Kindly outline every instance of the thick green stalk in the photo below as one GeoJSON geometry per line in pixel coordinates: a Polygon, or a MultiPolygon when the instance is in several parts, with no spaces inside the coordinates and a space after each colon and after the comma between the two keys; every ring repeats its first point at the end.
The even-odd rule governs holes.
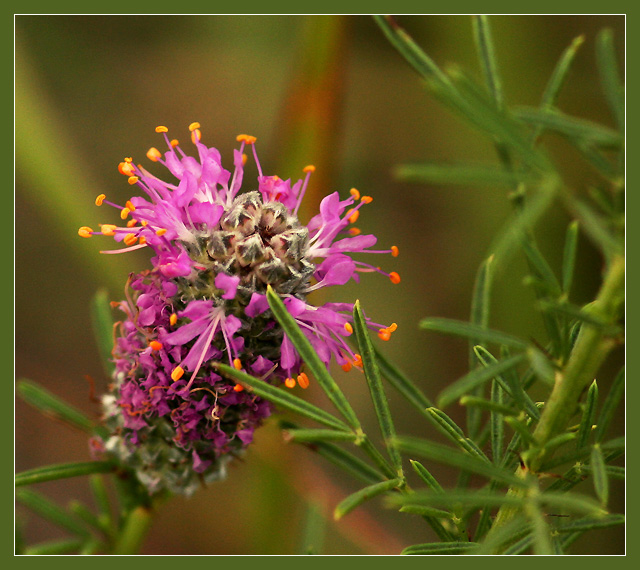
{"type": "MultiPolygon", "coordinates": [[[[566,427],[574,413],[583,389],[592,382],[600,366],[615,345],[613,340],[606,337],[603,329],[584,323],[566,366],[556,376],[554,387],[534,432],[535,447],[530,449],[527,455],[527,468],[520,467],[517,472],[518,476],[525,477],[528,471],[537,472],[545,458],[545,445],[555,436],[559,435],[566,427]]],[[[623,256],[613,258],[596,299],[592,306],[599,316],[610,322],[615,321],[618,317],[624,293],[625,275],[625,264],[623,256]]],[[[513,518],[517,511],[514,507],[506,506],[499,511],[489,534],[493,533],[513,518]]],[[[521,489],[512,489],[508,492],[513,494],[522,493],[521,489]]]]}
{"type": "Polygon", "coordinates": [[[143,505],[139,505],[129,512],[121,532],[115,544],[113,554],[120,555],[130,555],[137,554],[148,531],[152,521],[153,511],[150,507],[143,505]]]}

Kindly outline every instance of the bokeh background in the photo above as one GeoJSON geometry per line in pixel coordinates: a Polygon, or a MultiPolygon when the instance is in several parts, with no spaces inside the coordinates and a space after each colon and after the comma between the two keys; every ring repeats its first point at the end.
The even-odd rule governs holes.
{"type": "MultiPolygon", "coordinates": [[[[322,196],[338,189],[345,197],[352,186],[375,198],[357,223],[363,231],[377,233],[381,247],[397,244],[402,255],[381,260],[384,269],[399,271],[403,282],[396,286],[375,275],[328,293],[316,301],[360,301],[377,322],[397,322],[400,328],[383,348],[431,398],[467,370],[466,344],[418,330],[418,321],[426,315],[468,319],[474,274],[510,209],[504,189],[406,184],[394,178],[393,168],[400,163],[422,161],[496,161],[491,141],[471,130],[436,102],[367,16],[16,16],[15,368],[17,376],[35,380],[95,418],[99,414],[86,375],[91,377],[99,394],[107,383],[93,339],[89,311],[91,297],[100,287],[119,300],[127,274],[146,267],[147,255],[101,256],[98,250],[110,246],[107,240],[78,238],[77,227],[117,220],[115,212],[93,206],[95,195],[102,193],[122,204],[131,190],[116,166],[126,155],[143,162],[147,148],[161,143],[154,126],[165,124],[173,137],[186,139],[190,122],[200,121],[205,143],[219,148],[229,165],[237,133],[254,134],[265,172],[298,179],[305,164],[317,166],[303,218],[310,216],[322,196]]],[[[226,481],[202,490],[192,499],[175,498],[160,511],[143,549],[146,554],[298,554],[310,508],[326,519],[323,554],[395,554],[409,544],[434,540],[430,530],[374,501],[335,524],[330,513],[337,503],[360,484],[304,448],[285,443],[273,420],[260,430],[244,461],[233,465],[226,481]]],[[[613,27],[623,70],[624,18],[620,16],[496,16],[491,19],[507,104],[536,105],[556,61],[573,38],[584,33],[586,40],[558,104],[567,112],[612,125],[597,83],[594,50],[595,35],[602,27],[613,27]]],[[[16,401],[15,467],[18,471],[56,462],[88,460],[87,439],[16,401]]],[[[456,63],[479,77],[469,16],[402,16],[397,19],[439,64],[456,63]]],[[[533,310],[533,292],[522,285],[525,264],[517,256],[500,274],[494,290],[491,326],[525,336],[542,337],[539,317],[533,310]]],[[[581,239],[574,302],[587,302],[597,289],[602,260],[586,239],[581,239]]],[[[574,189],[581,192],[595,176],[562,141],[547,137],[554,159],[574,189]]],[[[560,206],[547,214],[538,237],[554,268],[559,265],[566,218],[560,206]]],[[[362,375],[338,371],[335,376],[373,433],[370,401],[362,375]]],[[[607,554],[624,552],[623,534],[619,529],[585,536],[576,545],[575,552],[607,554]]],[[[438,435],[394,393],[388,392],[399,433],[438,435]]],[[[63,505],[73,498],[91,501],[85,480],[41,484],[40,490],[63,505]]],[[[60,537],[60,531],[20,508],[18,514],[27,543],[60,537]]],[[[623,488],[617,488],[611,505],[616,512],[624,511],[623,488]]],[[[445,485],[456,481],[444,467],[432,466],[445,485]]],[[[304,394],[315,403],[325,403],[316,385],[304,394]]],[[[603,370],[601,390],[609,384],[616,362],[603,370]]],[[[462,420],[465,412],[454,405],[448,412],[462,420]]],[[[623,419],[613,429],[622,433],[623,419]]]]}

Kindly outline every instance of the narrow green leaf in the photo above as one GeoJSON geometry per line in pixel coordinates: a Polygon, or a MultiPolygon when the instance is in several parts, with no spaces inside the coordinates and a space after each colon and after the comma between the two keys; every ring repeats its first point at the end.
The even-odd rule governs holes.
{"type": "MultiPolygon", "coordinates": [[[[579,49],[584,42],[584,36],[582,35],[575,38],[569,46],[565,50],[558,61],[546,86],[542,97],[540,107],[543,109],[550,109],[555,106],[558,96],[566,80],[570,68],[579,49]]],[[[532,141],[535,142],[542,133],[543,129],[542,125],[537,125],[533,132],[532,141]]]]}
{"type": "Polygon", "coordinates": [[[556,297],[560,296],[561,292],[561,287],[556,277],[545,258],[534,243],[528,240],[523,240],[522,247],[529,263],[529,267],[533,270],[536,277],[541,280],[545,289],[551,296],[556,297]]]}
{"type": "Polygon", "coordinates": [[[72,554],[78,552],[82,547],[85,542],[81,539],[64,539],[62,540],[56,540],[45,542],[25,548],[24,555],[55,555],[72,554]]]}
{"type": "Polygon", "coordinates": [[[355,433],[332,430],[316,429],[291,429],[285,431],[285,439],[298,443],[306,443],[322,441],[348,441],[355,442],[358,437],[355,433]]]}
{"type": "Polygon", "coordinates": [[[609,219],[599,214],[589,205],[583,201],[570,195],[565,193],[563,197],[569,208],[575,216],[579,219],[581,226],[587,235],[591,240],[603,253],[607,258],[618,254],[622,255],[624,251],[624,243],[622,238],[615,235],[611,227],[609,219]]]}
{"type": "Polygon", "coordinates": [[[451,519],[453,516],[451,512],[433,508],[422,505],[405,505],[399,509],[400,512],[409,514],[413,514],[434,519],[451,519]]]}
{"type": "MultiPolygon", "coordinates": [[[[623,480],[627,479],[626,478],[626,471],[624,467],[618,466],[609,465],[605,465],[605,469],[607,477],[612,478],[623,480]]],[[[593,468],[589,465],[582,465],[580,468],[581,471],[585,473],[593,473],[593,468]]],[[[605,463],[607,460],[605,457],[605,463]]]]}
{"type": "Polygon", "coordinates": [[[620,79],[613,41],[613,34],[611,29],[603,29],[598,35],[596,39],[596,59],[602,87],[605,96],[613,115],[619,130],[624,133],[625,125],[625,102],[624,87],[620,79]]]}
{"type": "Polygon", "coordinates": [[[398,474],[402,476],[402,458],[391,442],[395,435],[395,431],[387,399],[383,388],[379,370],[376,360],[372,343],[366,326],[366,322],[359,301],[355,301],[353,314],[354,330],[362,359],[364,372],[367,382],[382,435],[387,446],[389,456],[398,474]]]}
{"type": "Polygon", "coordinates": [[[602,442],[610,424],[616,413],[618,405],[624,393],[625,387],[625,367],[622,367],[615,379],[604,401],[598,418],[594,436],[595,441],[599,443],[602,442]]]}
{"type": "Polygon", "coordinates": [[[540,350],[530,346],[527,351],[527,355],[531,366],[535,372],[538,379],[539,379],[549,386],[553,386],[555,382],[555,369],[547,356],[540,350]]]}
{"type": "Polygon", "coordinates": [[[408,454],[414,454],[441,463],[453,466],[465,471],[478,474],[501,482],[505,484],[521,487],[526,485],[523,480],[512,473],[490,463],[475,456],[459,452],[452,448],[414,437],[403,436],[395,439],[400,450],[408,454]]]}
{"type": "Polygon", "coordinates": [[[564,524],[556,526],[554,530],[560,533],[585,532],[585,531],[602,529],[623,524],[625,524],[625,516],[621,514],[607,514],[609,515],[594,517],[586,517],[564,524]]]}
{"type": "Polygon", "coordinates": [[[374,347],[377,360],[381,372],[384,378],[410,403],[423,414],[425,409],[433,405],[420,389],[413,384],[404,373],[392,363],[378,350],[374,347]]]}
{"type": "Polygon", "coordinates": [[[557,133],[564,136],[573,143],[580,143],[585,142],[595,146],[615,149],[620,148],[623,141],[619,133],[602,125],[587,120],[566,115],[556,110],[522,107],[514,111],[514,116],[522,121],[557,133]]]}
{"type": "Polygon", "coordinates": [[[520,421],[514,417],[506,417],[504,420],[512,429],[520,435],[522,441],[526,442],[529,446],[538,447],[538,443],[534,438],[527,425],[520,421]]]}
{"type": "Polygon", "coordinates": [[[490,507],[500,507],[505,506],[522,507],[525,500],[523,497],[513,494],[502,492],[489,491],[481,489],[467,490],[448,490],[444,493],[435,493],[428,491],[417,491],[409,495],[400,495],[387,497],[388,502],[393,506],[417,505],[432,506],[440,506],[453,509],[461,506],[469,508],[475,507],[479,508],[490,507]]]}
{"type": "Polygon", "coordinates": [[[552,544],[549,527],[541,510],[536,501],[534,500],[526,502],[525,509],[528,517],[532,524],[532,543],[534,555],[550,555],[554,553],[554,549],[552,544]]]}
{"type": "Polygon", "coordinates": [[[310,502],[307,506],[305,521],[300,550],[300,554],[307,555],[318,555],[322,553],[324,542],[326,527],[326,520],[320,505],[314,502],[310,502]]]}
{"type": "MultiPolygon", "coordinates": [[[[496,378],[498,381],[502,380],[501,385],[503,389],[514,401],[516,405],[521,411],[525,411],[529,416],[535,420],[539,420],[540,414],[539,409],[525,390],[524,381],[521,381],[516,367],[505,371],[496,378]]],[[[479,359],[485,366],[497,362],[497,359],[488,351],[480,347],[476,347],[475,350],[479,359]]],[[[503,345],[500,349],[500,354],[502,361],[511,357],[511,353],[509,348],[503,345]]]]}
{"type": "Polygon", "coordinates": [[[415,460],[410,460],[410,462],[415,471],[418,475],[428,486],[432,491],[437,492],[443,492],[443,489],[433,475],[419,462],[415,460]]]}
{"type": "Polygon", "coordinates": [[[575,220],[568,225],[565,241],[562,268],[562,287],[563,293],[567,296],[569,295],[573,281],[575,268],[579,227],[579,222],[575,220]]]}
{"type": "Polygon", "coordinates": [[[576,433],[572,432],[564,432],[552,438],[545,443],[544,447],[545,453],[549,453],[553,450],[567,443],[574,441],[577,437],[576,433]]]}
{"type": "Polygon", "coordinates": [[[495,102],[498,109],[503,109],[503,101],[502,84],[497,64],[489,21],[487,15],[472,15],[474,37],[481,67],[486,84],[495,102]]]}
{"type": "Polygon", "coordinates": [[[267,290],[267,297],[271,310],[300,355],[328,397],[350,426],[355,429],[361,426],[351,406],[335,381],[331,376],[309,341],[286,308],[278,295],[269,286],[267,290]]]}
{"type": "Polygon", "coordinates": [[[395,178],[406,182],[467,186],[513,187],[521,183],[531,183],[536,179],[530,171],[507,171],[500,167],[490,165],[426,163],[402,164],[394,169],[395,178]]]}
{"type": "Polygon", "coordinates": [[[72,500],[68,506],[69,510],[91,528],[101,533],[104,529],[97,515],[90,510],[86,505],[76,500],[72,500]]]}
{"type": "Polygon", "coordinates": [[[16,499],[21,503],[44,518],[65,529],[75,534],[83,537],[88,535],[87,529],[73,516],[44,496],[29,489],[20,489],[16,491],[16,499]]]}
{"type": "Polygon", "coordinates": [[[514,555],[521,554],[525,552],[532,546],[534,538],[533,534],[529,533],[523,538],[514,543],[506,549],[504,550],[503,555],[514,555]]]}
{"type": "Polygon", "coordinates": [[[381,474],[372,467],[354,455],[335,445],[325,441],[321,442],[315,442],[310,446],[312,450],[316,452],[336,465],[366,483],[372,483],[379,482],[382,478],[381,474]]]}
{"type": "Polygon", "coordinates": [[[476,368],[463,377],[451,384],[441,391],[438,397],[438,403],[439,407],[445,407],[458,400],[460,397],[499,375],[506,370],[517,366],[526,359],[526,354],[517,354],[506,360],[496,362],[485,367],[476,368]]]}
{"type": "Polygon", "coordinates": [[[539,499],[546,507],[549,511],[566,511],[578,514],[594,515],[603,516],[607,514],[600,504],[587,496],[570,492],[560,493],[553,491],[546,491],[540,495],[539,499]]]}
{"type": "Polygon", "coordinates": [[[439,543],[428,543],[412,545],[404,549],[401,553],[401,555],[451,555],[466,554],[478,544],[470,542],[441,542],[439,543]]]}
{"type": "Polygon", "coordinates": [[[229,377],[232,378],[242,385],[251,389],[260,397],[265,399],[280,407],[296,413],[329,427],[339,430],[349,432],[349,427],[339,419],[321,409],[298,397],[289,392],[271,385],[263,380],[256,378],[225,364],[219,363],[216,365],[220,372],[229,377]]]}
{"type": "Polygon", "coordinates": [[[115,368],[113,361],[112,352],[114,345],[114,330],[113,332],[114,320],[107,290],[98,290],[92,299],[91,306],[91,315],[93,328],[106,376],[110,378],[115,368]]]}
{"type": "Polygon", "coordinates": [[[338,520],[366,501],[391,490],[398,488],[404,485],[404,479],[400,477],[368,486],[348,496],[337,505],[334,511],[334,519],[338,520]]]}
{"type": "Polygon", "coordinates": [[[547,300],[538,301],[539,307],[544,311],[551,312],[557,315],[562,315],[603,330],[604,335],[612,336],[622,332],[620,328],[608,322],[593,312],[589,312],[588,307],[582,308],[576,306],[565,301],[547,300]]]}
{"type": "Polygon", "coordinates": [[[98,515],[99,521],[105,533],[110,536],[114,536],[116,529],[116,522],[114,519],[111,508],[111,504],[106,486],[101,475],[96,474],[89,477],[90,485],[93,497],[98,510],[98,515]]]}
{"type": "Polygon", "coordinates": [[[61,421],[73,427],[91,434],[94,432],[102,436],[108,435],[106,429],[100,426],[96,426],[92,421],[81,412],[74,407],[68,404],[53,394],[36,383],[25,379],[18,380],[16,389],[18,394],[23,400],[37,409],[45,415],[61,421]]]}
{"type": "Polygon", "coordinates": [[[576,447],[579,449],[587,445],[589,437],[592,433],[596,410],[598,395],[598,389],[596,380],[594,380],[590,386],[586,398],[576,441],[576,447]]]}
{"type": "MultiPolygon", "coordinates": [[[[520,412],[514,408],[500,403],[499,402],[473,396],[464,396],[459,400],[460,405],[477,407],[481,409],[489,411],[502,416],[517,416],[520,412]]],[[[500,387],[499,383],[497,387],[500,387]]]]}
{"type": "MultiPolygon", "coordinates": [[[[520,541],[527,537],[531,540],[531,523],[526,519],[522,510],[519,510],[513,518],[487,535],[480,545],[469,554],[477,555],[502,554],[507,552],[505,546],[513,545],[515,541],[520,541]]],[[[513,506],[522,506],[522,503],[513,506]]]]}
{"type": "MultiPolygon", "coordinates": [[[[550,471],[561,465],[585,460],[590,457],[590,447],[583,448],[574,450],[562,455],[554,457],[544,463],[541,467],[541,472],[550,471]]],[[[621,437],[609,441],[600,443],[602,449],[608,453],[611,452],[616,458],[623,454],[625,449],[625,438],[621,437]]]]}
{"type": "MultiPolygon", "coordinates": [[[[491,449],[494,464],[500,465],[502,461],[502,455],[504,447],[504,426],[503,419],[505,414],[494,408],[490,410],[491,449]]],[[[503,389],[497,381],[493,379],[492,384],[491,395],[492,403],[496,406],[505,408],[502,403],[504,398],[503,393],[503,389]]]]}
{"type": "Polygon", "coordinates": [[[420,321],[419,326],[423,329],[470,339],[478,340],[489,343],[503,344],[517,348],[525,348],[528,343],[514,336],[482,327],[478,325],[462,321],[444,318],[431,317],[420,321]]]}
{"type": "Polygon", "coordinates": [[[16,474],[15,479],[15,485],[16,487],[54,480],[89,475],[95,473],[106,473],[114,471],[115,467],[113,463],[106,461],[93,461],[89,462],[83,462],[51,465],[37,468],[16,474]]]}
{"type": "Polygon", "coordinates": [[[596,494],[602,505],[606,507],[609,496],[609,485],[606,467],[603,455],[602,450],[599,444],[595,444],[592,448],[590,465],[592,470],[594,487],[596,494]]]}
{"type": "Polygon", "coordinates": [[[441,432],[462,449],[471,455],[485,461],[489,462],[487,457],[471,439],[465,436],[463,430],[446,414],[442,411],[434,407],[426,408],[427,414],[441,432]]]}

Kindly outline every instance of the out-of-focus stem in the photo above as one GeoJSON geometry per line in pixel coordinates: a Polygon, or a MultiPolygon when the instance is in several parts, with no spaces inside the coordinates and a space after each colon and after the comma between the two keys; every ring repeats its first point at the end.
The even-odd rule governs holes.
{"type": "Polygon", "coordinates": [[[151,507],[140,505],[130,511],[126,519],[122,530],[115,544],[113,554],[120,555],[127,555],[138,554],[144,539],[151,525],[153,512],[151,507]]]}

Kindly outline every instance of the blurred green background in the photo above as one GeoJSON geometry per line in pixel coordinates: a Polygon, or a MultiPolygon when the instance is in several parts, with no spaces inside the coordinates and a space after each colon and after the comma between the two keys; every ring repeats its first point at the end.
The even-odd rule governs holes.
{"type": "MultiPolygon", "coordinates": [[[[361,283],[334,289],[316,302],[361,300],[368,315],[382,323],[398,322],[399,328],[384,349],[431,398],[467,370],[466,344],[417,330],[418,320],[429,315],[467,319],[475,272],[510,208],[504,189],[413,185],[394,180],[393,169],[398,163],[422,161],[496,161],[491,141],[475,133],[433,100],[368,16],[26,16],[16,16],[16,280],[16,375],[37,381],[91,415],[99,415],[86,376],[91,376],[100,394],[107,384],[92,336],[88,305],[96,290],[103,287],[118,301],[128,273],[148,266],[145,253],[103,257],[97,251],[113,246],[108,240],[77,238],[77,227],[116,221],[113,210],[93,206],[94,197],[101,192],[120,204],[130,197],[130,188],[116,167],[126,155],[144,163],[147,148],[162,144],[153,127],[166,124],[172,137],[187,139],[189,123],[200,121],[205,144],[218,147],[229,166],[237,133],[257,135],[257,147],[265,173],[298,179],[305,164],[315,164],[305,216],[309,216],[323,195],[338,190],[345,197],[352,186],[375,198],[357,222],[363,232],[377,234],[381,248],[397,245],[402,255],[379,260],[384,269],[401,273],[402,283],[396,286],[379,276],[366,274],[361,283]]],[[[306,449],[284,443],[273,420],[259,432],[244,461],[231,466],[228,480],[200,491],[192,500],[174,498],[160,513],[142,552],[152,554],[298,554],[310,503],[328,518],[323,554],[395,554],[408,545],[435,539],[413,516],[389,512],[377,501],[334,523],[330,515],[337,502],[360,485],[306,449]]],[[[491,19],[507,104],[536,105],[556,61],[573,38],[584,33],[586,41],[559,101],[563,111],[612,125],[595,76],[594,38],[602,27],[613,27],[622,62],[625,19],[621,16],[496,16],[491,19]]],[[[20,401],[16,403],[16,470],[90,458],[85,436],[46,419],[20,401]]],[[[404,16],[397,19],[439,64],[456,63],[479,77],[469,16],[404,16]]],[[[541,322],[533,309],[533,292],[522,285],[525,264],[517,257],[500,274],[493,297],[491,326],[526,336],[542,336],[541,322]]],[[[586,239],[581,239],[574,303],[588,302],[598,286],[601,260],[586,239]]],[[[573,188],[580,192],[595,176],[565,144],[549,136],[553,157],[573,188]]],[[[567,218],[558,206],[543,221],[540,246],[557,268],[567,218]]],[[[371,405],[362,375],[336,370],[336,377],[373,434],[371,405]]],[[[607,554],[624,552],[620,530],[589,534],[576,544],[575,552],[607,554]]],[[[439,437],[393,393],[388,393],[399,432],[439,437]]],[[[42,484],[39,489],[63,504],[74,498],[90,500],[87,485],[81,480],[42,484]]],[[[59,531],[20,508],[27,543],[59,537],[59,531]]],[[[433,466],[444,485],[456,483],[446,469],[433,466]]],[[[611,503],[616,513],[625,510],[620,488],[611,503]]],[[[312,401],[325,402],[315,385],[305,393],[312,401]]],[[[455,406],[448,412],[462,420],[465,411],[455,406]]],[[[613,367],[597,380],[607,387],[613,367]]]]}

